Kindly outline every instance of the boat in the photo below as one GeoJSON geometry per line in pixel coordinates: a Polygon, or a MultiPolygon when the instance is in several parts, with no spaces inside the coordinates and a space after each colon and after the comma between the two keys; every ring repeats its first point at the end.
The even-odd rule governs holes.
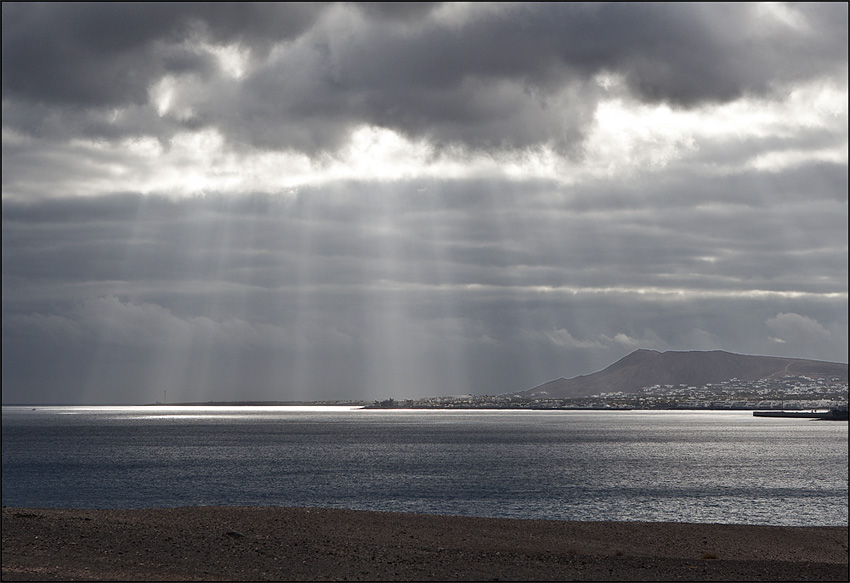
{"type": "Polygon", "coordinates": [[[752,416],[759,417],[773,417],[796,418],[808,418],[826,420],[848,420],[848,409],[845,407],[838,407],[823,411],[783,411],[779,410],[763,411],[754,411],[752,416]]]}

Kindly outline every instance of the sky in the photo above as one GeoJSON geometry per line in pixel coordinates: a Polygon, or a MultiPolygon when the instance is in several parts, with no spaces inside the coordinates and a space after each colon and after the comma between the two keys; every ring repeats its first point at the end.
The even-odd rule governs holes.
{"type": "Polygon", "coordinates": [[[586,4],[480,3],[285,4],[153,3],[39,4],[3,2],[2,12],[2,403],[133,404],[167,401],[375,399],[516,392],[558,378],[593,373],[635,350],[714,350],[848,362],[848,9],[846,4],[586,4]]]}

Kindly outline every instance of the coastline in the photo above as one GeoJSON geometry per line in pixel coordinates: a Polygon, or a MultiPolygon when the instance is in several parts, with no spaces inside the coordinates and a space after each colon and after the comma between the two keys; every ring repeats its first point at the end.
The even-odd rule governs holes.
{"type": "Polygon", "coordinates": [[[2,580],[568,580],[848,580],[848,528],[628,522],[580,522],[484,518],[311,508],[250,507],[224,506],[121,510],[2,508],[2,580]]]}

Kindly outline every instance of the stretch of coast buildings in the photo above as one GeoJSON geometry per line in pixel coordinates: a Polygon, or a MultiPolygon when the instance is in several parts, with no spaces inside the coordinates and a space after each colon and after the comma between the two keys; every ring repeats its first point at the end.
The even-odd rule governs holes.
{"type": "Polygon", "coordinates": [[[459,395],[397,400],[390,398],[372,403],[371,407],[386,408],[472,408],[595,409],[676,409],[747,410],[800,410],[846,408],[848,401],[848,382],[839,378],[819,378],[796,375],[753,381],[742,381],[734,378],[726,381],[698,386],[674,385],[656,385],[642,388],[634,393],[614,392],[576,398],[555,398],[544,395],[528,396],[520,393],[504,395],[459,395]]]}

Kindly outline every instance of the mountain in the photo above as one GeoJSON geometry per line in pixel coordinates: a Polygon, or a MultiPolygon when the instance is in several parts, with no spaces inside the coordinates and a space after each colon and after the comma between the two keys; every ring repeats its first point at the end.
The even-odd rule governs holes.
{"type": "Polygon", "coordinates": [[[742,381],[754,381],[768,378],[795,375],[838,377],[846,382],[848,378],[848,364],[780,357],[744,355],[720,351],[674,351],[660,352],[652,350],[639,349],[604,369],[593,374],[578,376],[570,379],[560,378],[519,393],[517,395],[530,397],[573,398],[613,392],[634,393],[645,387],[657,385],[675,385],[700,386],[736,378],[742,381]]]}

